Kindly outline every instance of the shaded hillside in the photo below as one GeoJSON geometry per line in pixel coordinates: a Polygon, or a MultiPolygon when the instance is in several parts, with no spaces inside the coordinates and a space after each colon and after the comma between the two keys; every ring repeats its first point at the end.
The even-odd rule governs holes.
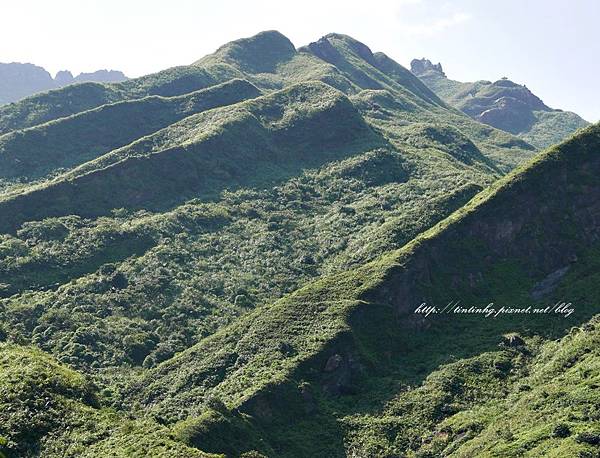
{"type": "Polygon", "coordinates": [[[53,79],[49,73],[41,67],[32,64],[10,63],[0,63],[0,105],[12,102],[37,92],[46,91],[50,89],[55,88],[53,79]]]}
{"type": "MultiPolygon", "coordinates": [[[[263,437],[278,456],[342,456],[352,450],[360,456],[391,456],[428,446],[425,437],[435,432],[436,425],[459,424],[472,408],[493,397],[467,395],[477,379],[499,389],[498,403],[504,400],[503,392],[511,392],[514,376],[526,366],[539,371],[548,351],[542,349],[540,359],[530,359],[541,339],[563,335],[571,326],[583,323],[596,313],[600,293],[597,288],[598,213],[600,127],[596,125],[548,152],[521,171],[503,180],[447,219],[400,250],[363,267],[313,283],[269,307],[261,308],[155,369],[136,386],[139,401],[163,421],[185,420],[176,426],[182,439],[207,451],[220,451],[218,439],[229,427],[231,434],[263,437]],[[493,320],[481,316],[439,315],[426,319],[411,312],[423,301],[444,307],[450,299],[483,307],[491,302],[509,307],[546,306],[566,297],[573,300],[575,313],[568,318],[549,315],[505,315],[493,320]],[[399,401],[391,401],[389,396],[419,382],[440,364],[480,354],[479,359],[444,367],[441,373],[432,373],[420,394],[399,394],[399,401]],[[506,352],[490,354],[509,332],[519,332],[527,340],[506,339],[506,352]],[[383,424],[362,415],[385,405],[389,405],[383,424]],[[212,395],[224,400],[228,409],[215,412],[203,402],[212,395]],[[453,380],[436,399],[432,384],[439,377],[453,380]],[[382,427],[386,428],[374,443],[369,437],[382,427]],[[393,406],[400,401],[410,403],[410,408],[393,406]],[[544,285],[542,296],[535,294],[544,285]]],[[[467,443],[483,429],[475,427],[467,437],[460,428],[441,429],[441,445],[456,447],[501,447],[509,457],[520,453],[493,441],[518,442],[523,451],[540,445],[542,438],[565,450],[588,450],[595,427],[583,418],[571,418],[573,434],[554,433],[550,423],[539,431],[542,436],[529,435],[527,416],[506,436],[477,438],[477,442],[467,443]],[[574,441],[577,433],[583,434],[579,442],[574,441]]],[[[585,405],[593,405],[592,392],[582,386],[584,397],[572,398],[576,411],[585,412],[585,405]]],[[[530,376],[538,389],[550,380],[541,374],[530,376]]],[[[565,353],[579,351],[579,344],[565,353]]],[[[585,377],[597,378],[597,370],[585,377]]],[[[598,358],[594,351],[587,358],[598,358]]]]}
{"type": "Polygon", "coordinates": [[[88,457],[109,456],[142,456],[150,452],[155,457],[193,457],[204,458],[210,456],[175,441],[167,428],[148,421],[136,421],[117,414],[109,409],[101,408],[96,387],[82,375],[58,363],[37,349],[0,343],[0,455],[25,457],[45,455],[88,457]]]}
{"type": "Polygon", "coordinates": [[[552,109],[547,106],[525,86],[517,84],[505,78],[495,82],[479,81],[472,83],[464,83],[448,79],[442,69],[441,64],[434,65],[427,59],[414,59],[411,63],[411,71],[436,93],[451,105],[479,121],[519,136],[537,147],[543,148],[559,142],[581,127],[585,127],[588,123],[574,113],[556,109],[552,109]]]}
{"type": "Polygon", "coordinates": [[[21,181],[38,179],[57,171],[79,165],[155,132],[193,114],[220,106],[228,105],[258,96],[260,92],[248,82],[241,80],[232,80],[222,84],[181,96],[165,98],[158,96],[151,96],[136,100],[111,104],[24,130],[13,132],[0,136],[0,175],[5,179],[19,177],[21,181]]]}
{"type": "Polygon", "coordinates": [[[128,80],[120,83],[104,84],[87,82],[73,85],[28,97],[18,102],[0,107],[0,134],[37,125],[112,103],[156,95],[166,97],[182,95],[236,78],[243,78],[244,75],[227,65],[216,64],[203,67],[191,66],[174,67],[157,73],[128,80]]]}
{"type": "MultiPolygon", "coordinates": [[[[183,455],[189,448],[232,455],[255,449],[272,456],[334,456],[342,454],[349,436],[342,421],[348,414],[378,414],[380,404],[448,359],[444,350],[417,373],[404,369],[391,355],[421,358],[396,330],[394,308],[377,297],[408,252],[392,253],[455,211],[504,174],[536,153],[535,148],[517,137],[478,122],[444,103],[403,66],[347,36],[333,33],[298,51],[282,34],[272,31],[229,43],[196,63],[116,84],[81,84],[46,93],[0,109],[2,177],[0,187],[0,337],[13,354],[33,345],[53,357],[45,360],[50,372],[80,373],[97,385],[88,390],[98,403],[70,396],[33,441],[27,441],[21,408],[6,415],[11,428],[0,433],[11,441],[5,449],[12,456],[43,454],[55,457],[62,448],[75,457],[84,443],[86,452],[108,455],[111,446],[126,456],[128,448],[160,456],[166,448],[183,455]],[[87,415],[100,425],[101,436],[94,436],[80,419],[87,415]],[[274,424],[289,413],[291,428],[274,424]],[[62,423],[72,409],[75,420],[62,423]],[[286,402],[274,404],[271,395],[286,402]]],[[[497,331],[482,330],[483,339],[469,349],[478,354],[495,338],[497,331]]],[[[54,383],[46,397],[55,398],[54,383]]],[[[426,288],[427,276],[416,282],[426,288]]]]}
{"type": "Polygon", "coordinates": [[[322,164],[337,157],[386,145],[383,138],[377,139],[348,99],[332,88],[321,83],[308,83],[291,87],[256,100],[189,117],[149,137],[143,138],[122,150],[117,150],[48,183],[0,201],[0,214],[5,214],[3,230],[14,230],[23,222],[46,217],[76,214],[87,217],[106,214],[114,208],[153,209],[197,196],[216,195],[225,188],[266,184],[300,172],[302,168],[322,164]]]}

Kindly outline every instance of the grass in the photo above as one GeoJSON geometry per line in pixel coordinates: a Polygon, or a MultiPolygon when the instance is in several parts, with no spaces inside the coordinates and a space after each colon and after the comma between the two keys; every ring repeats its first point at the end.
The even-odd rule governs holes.
{"type": "MultiPolygon", "coordinates": [[[[38,170],[40,180],[27,185],[25,175],[3,182],[8,190],[0,198],[0,296],[0,339],[10,341],[7,352],[28,351],[28,344],[43,350],[47,373],[67,371],[95,384],[88,389],[95,402],[49,390],[45,396],[60,400],[58,410],[30,443],[17,438],[29,431],[19,409],[6,415],[12,427],[0,434],[10,441],[8,453],[33,453],[37,446],[49,457],[66,450],[73,455],[108,456],[202,456],[203,451],[234,455],[253,452],[281,456],[341,456],[374,436],[380,451],[415,449],[416,437],[435,428],[436,422],[383,440],[375,430],[381,413],[409,386],[419,386],[431,375],[434,388],[414,400],[414,414],[446,412],[445,380],[458,370],[456,387],[479,383],[472,370],[500,362],[500,372],[517,354],[511,350],[488,357],[506,332],[520,332],[528,341],[562,334],[561,323],[542,320],[529,330],[508,319],[489,325],[470,319],[425,324],[410,318],[410,307],[419,300],[446,300],[449,289],[465,300],[495,297],[509,301],[525,298],[532,286],[577,254],[578,260],[564,278],[577,289],[581,303],[590,303],[596,296],[591,274],[596,267],[585,232],[556,216],[567,208],[571,219],[587,224],[583,207],[569,208],[566,202],[581,202],[595,184],[593,151],[597,144],[597,130],[591,129],[464,204],[499,177],[535,153],[535,148],[512,135],[480,124],[442,102],[404,68],[349,37],[333,34],[298,52],[280,33],[268,32],[227,45],[197,63],[115,85],[99,86],[96,98],[73,94],[82,103],[71,113],[52,108],[48,101],[69,107],[71,94],[56,91],[12,106],[0,118],[6,129],[33,127],[4,135],[9,153],[37,159],[50,143],[65,154],[67,171],[38,170]],[[108,144],[105,135],[75,135],[84,120],[116,133],[108,144]],[[135,131],[128,109],[152,119],[152,133],[135,131]],[[71,128],[75,141],[68,145],[54,142],[71,128]],[[564,198],[555,199],[553,176],[566,191],[564,198]],[[472,358],[468,362],[434,375],[442,365],[472,358]],[[16,149],[18,136],[31,148],[16,149]],[[435,403],[424,406],[431,391],[435,403]],[[256,49],[269,58],[258,60],[256,49]],[[580,162],[565,159],[576,153],[580,162]]],[[[401,425],[410,420],[392,409],[383,421],[401,425]]],[[[502,383],[486,370],[481,382],[492,388],[502,383]]],[[[473,407],[470,398],[460,400],[462,411],[473,407]]],[[[18,359],[10,374],[30,363],[18,359]]],[[[31,418],[47,418],[36,410],[31,418]]]]}
{"type": "Polygon", "coordinates": [[[7,134],[0,138],[0,158],[1,176],[6,179],[19,177],[21,181],[41,179],[47,175],[66,170],[89,161],[155,132],[187,117],[206,110],[235,103],[258,96],[260,92],[254,86],[242,80],[232,80],[222,84],[181,96],[171,97],[150,96],[139,99],[106,105],[54,121],[27,129],[7,134]]]}
{"type": "MultiPolygon", "coordinates": [[[[513,305],[512,300],[532,300],[527,295],[544,270],[553,269],[541,258],[537,266],[525,240],[515,239],[513,262],[527,259],[528,270],[520,284],[515,284],[511,265],[494,261],[481,275],[483,285],[460,283],[451,286],[453,267],[440,256],[455,256],[454,249],[459,247],[465,265],[485,266],[484,259],[497,248],[493,246],[465,251],[460,234],[489,217],[497,223],[507,216],[501,209],[505,202],[514,206],[515,199],[526,189],[536,189],[535,198],[545,199],[535,184],[536,178],[552,183],[552,177],[587,157],[593,162],[598,127],[550,151],[524,170],[505,179],[495,190],[425,236],[394,254],[358,269],[322,280],[304,288],[271,306],[259,309],[154,370],[134,388],[162,421],[204,414],[188,410],[184,406],[197,406],[209,395],[224,399],[228,408],[251,416],[279,455],[300,456],[309,453],[280,438],[288,438],[289,429],[275,428],[269,416],[296,416],[309,438],[312,430],[305,422],[322,422],[320,415],[307,416],[303,399],[292,387],[307,384],[317,392],[328,392],[331,381],[323,369],[331,355],[339,354],[343,360],[359,362],[349,383],[343,371],[335,382],[348,390],[349,399],[326,398],[317,408],[322,416],[362,416],[354,399],[380,400],[390,379],[401,380],[405,385],[418,384],[424,376],[431,373],[427,380],[436,381],[436,368],[453,360],[458,362],[444,369],[461,396],[466,392],[467,399],[453,405],[452,392],[443,384],[436,389],[440,399],[439,403],[425,381],[422,399],[412,392],[401,397],[416,407],[412,411],[400,406],[389,415],[401,415],[409,426],[422,425],[422,431],[399,427],[393,447],[385,453],[369,442],[360,446],[363,434],[353,429],[349,437],[358,434],[351,447],[368,446],[361,452],[380,456],[422,448],[421,436],[440,420],[486,401],[485,384],[502,395],[511,387],[504,379],[510,370],[515,375],[530,362],[527,356],[513,350],[489,354],[508,331],[518,331],[533,341],[562,335],[571,325],[585,322],[597,311],[598,289],[593,289],[571,319],[545,317],[524,321],[520,316],[490,320],[474,317],[435,320],[427,332],[411,330],[409,317],[420,293],[430,300],[448,299],[448,292],[466,301],[473,295],[481,302],[513,305]],[[414,291],[404,291],[404,285],[419,285],[413,278],[421,278],[422,258],[428,259],[432,278],[441,279],[442,285],[431,284],[425,279],[414,291]],[[466,371],[462,379],[457,377],[457,369],[466,371]],[[286,342],[284,353],[277,346],[286,342]]],[[[595,262],[595,256],[578,251],[582,260],[573,270],[574,277],[582,275],[591,286],[588,262],[595,262]]],[[[557,291],[555,298],[568,297],[581,289],[581,284],[570,290],[557,291]]],[[[546,223],[546,234],[551,235],[556,228],[546,223]]],[[[319,455],[320,441],[315,441],[313,453],[319,455]]],[[[338,449],[331,456],[343,455],[343,450],[338,449]]],[[[568,222],[555,222],[557,229],[568,222]]],[[[557,243],[550,237],[546,243],[557,243]]]]}
{"type": "Polygon", "coordinates": [[[542,149],[558,143],[589,124],[575,113],[559,110],[554,110],[548,107],[525,86],[518,85],[508,80],[500,80],[493,83],[488,81],[479,81],[472,83],[464,83],[452,80],[433,70],[418,76],[422,81],[450,105],[485,123],[510,132],[518,136],[535,147],[542,149]],[[504,107],[502,103],[510,103],[504,107]]]}
{"type": "Polygon", "coordinates": [[[58,455],[69,457],[92,456],[142,456],[149,453],[156,456],[205,457],[209,456],[173,440],[172,434],[167,428],[148,421],[129,420],[102,406],[94,385],[82,375],[57,362],[37,349],[0,343],[0,453],[7,457],[46,455],[58,455]]]}

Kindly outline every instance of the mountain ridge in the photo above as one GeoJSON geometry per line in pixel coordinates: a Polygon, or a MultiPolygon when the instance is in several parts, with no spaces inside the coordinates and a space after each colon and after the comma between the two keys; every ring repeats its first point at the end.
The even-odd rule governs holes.
{"type": "MultiPolygon", "coordinates": [[[[479,258],[490,264],[502,265],[485,246],[495,246],[507,251],[504,255],[520,256],[526,260],[536,259],[531,256],[543,254],[543,246],[522,250],[530,242],[516,237],[526,226],[518,225],[507,233],[503,213],[489,212],[486,207],[497,207],[498,201],[506,200],[513,212],[519,211],[513,200],[530,181],[541,179],[546,193],[554,193],[552,176],[573,183],[580,199],[574,199],[582,208],[574,211],[576,222],[584,222],[577,234],[579,246],[574,252],[571,240],[564,240],[566,248],[539,258],[528,283],[529,287],[564,265],[572,265],[575,252],[581,257],[587,248],[596,244],[600,227],[592,216],[598,214],[587,184],[579,184],[578,176],[588,176],[600,166],[597,148],[600,143],[600,127],[596,125],[548,152],[519,171],[512,174],[466,206],[398,251],[357,269],[326,278],[297,291],[271,307],[258,310],[231,328],[225,329],[175,358],[159,366],[134,388],[162,421],[176,421],[185,406],[199,405],[195,396],[205,397],[207,392],[231,400],[228,408],[234,418],[237,410],[252,417],[260,430],[278,419],[273,407],[283,402],[295,412],[280,413],[288,420],[298,415],[300,423],[311,417],[317,422],[324,422],[318,407],[306,407],[320,399],[316,393],[322,390],[334,396],[353,396],[360,387],[360,380],[368,370],[373,376],[384,359],[387,345],[391,352],[407,346],[420,354],[418,349],[400,337],[387,336],[387,320],[392,328],[426,330],[437,322],[442,336],[459,318],[450,321],[441,317],[432,323],[421,316],[412,315],[412,311],[423,300],[428,302],[445,289],[434,283],[439,278],[460,297],[465,291],[481,289],[486,282],[486,275],[495,276],[494,267],[485,274],[457,269],[438,255],[455,256],[452,246],[461,246],[461,237],[455,236],[456,226],[473,238],[472,227],[490,225],[477,220],[485,209],[486,217],[496,221],[488,231],[489,237],[473,248],[464,265],[481,266],[479,258]],[[217,364],[234,365],[235,370],[248,375],[222,373],[222,384],[194,385],[199,369],[212,373],[217,364]],[[278,351],[271,347],[278,344],[277,336],[289,336],[288,349],[278,351]],[[263,346],[258,355],[248,355],[254,338],[259,338],[263,346]],[[300,319],[304,320],[306,334],[283,330],[280,326],[302,326],[300,319]],[[320,327],[309,326],[312,311],[321,317],[320,327]],[[304,384],[315,394],[305,398],[300,387],[304,384]],[[227,347],[238,360],[228,361],[227,347]],[[430,269],[446,270],[445,275],[431,273],[430,269]],[[278,358],[287,364],[273,365],[278,358]],[[379,336],[380,341],[373,340],[372,332],[379,336]],[[451,277],[457,274],[463,276],[456,281],[451,277]],[[435,259],[432,263],[423,261],[427,257],[435,259]],[[563,176],[565,171],[574,175],[570,177],[563,176]],[[284,318],[290,312],[295,318],[284,318]],[[587,155],[582,163],[581,153],[587,155]],[[430,289],[428,294],[419,288],[430,289]],[[169,381],[162,384],[161,377],[169,381]]],[[[195,424],[189,419],[186,428],[199,431],[192,435],[191,443],[201,444],[219,431],[221,421],[199,414],[195,424]]],[[[518,318],[506,323],[477,345],[489,351],[506,331],[520,327],[518,318]]],[[[528,219],[554,217],[552,212],[527,201],[528,219]]],[[[299,444],[286,443],[272,437],[276,444],[276,453],[300,453],[299,444]]],[[[579,320],[584,320],[594,312],[593,299],[598,297],[597,289],[590,292],[579,320]]],[[[528,287],[517,286],[521,293],[520,299],[530,300],[528,287]]],[[[476,319],[466,319],[459,328],[476,325],[476,319]]],[[[570,325],[555,321],[552,326],[568,330],[570,325]]],[[[498,296],[514,297],[514,291],[503,293],[493,289],[498,296]]],[[[553,222],[558,231],[567,226],[568,222],[553,222]]],[[[476,341],[475,337],[466,333],[460,341],[476,341]]],[[[484,326],[480,322],[484,335],[497,325],[484,326]]],[[[550,323],[541,321],[537,333],[550,323]]],[[[512,277],[499,278],[501,285],[512,277]]],[[[535,200],[545,200],[544,195],[536,195],[535,200]]],[[[457,342],[450,351],[457,351],[457,342]]],[[[594,193],[600,189],[595,182],[594,193]]],[[[242,429],[238,434],[249,434],[242,429]]]]}
{"type": "Polygon", "coordinates": [[[434,65],[426,58],[411,60],[411,71],[436,92],[451,105],[479,121],[519,136],[538,147],[543,148],[558,142],[579,128],[590,124],[574,113],[550,108],[524,85],[516,84],[505,77],[494,82],[481,80],[471,83],[464,83],[452,80],[447,77],[439,63],[434,65]]]}
{"type": "Polygon", "coordinates": [[[291,456],[468,456],[481,450],[506,456],[556,447],[566,456],[594,451],[593,394],[596,354],[580,350],[594,342],[600,245],[599,125],[591,126],[543,153],[519,137],[478,122],[442,100],[406,68],[347,35],[331,34],[298,49],[280,32],[268,31],[227,44],[195,63],[115,84],[83,83],[29,98],[0,110],[0,298],[0,453],[9,456],[291,456]],[[445,306],[448,301],[540,306],[567,297],[576,307],[570,317],[506,315],[493,319],[461,314],[424,317],[412,312],[421,303],[445,306]],[[538,395],[546,424],[529,435],[536,414],[526,407],[531,397],[517,380],[530,372],[529,393],[560,392],[550,378],[557,376],[579,390],[568,407],[538,395]],[[508,411],[521,417],[511,434],[500,434],[491,421],[509,422],[508,411]],[[548,364],[556,339],[563,339],[564,351],[548,364]],[[576,325],[586,332],[573,342],[567,334],[576,325]],[[560,363],[572,360],[576,375],[560,363]]]}
{"type": "Polygon", "coordinates": [[[54,78],[44,69],[33,64],[12,62],[13,63],[0,63],[0,105],[11,103],[40,92],[44,92],[72,84],[84,82],[117,82],[126,80],[127,78],[122,72],[113,70],[98,70],[94,72],[86,73],[81,73],[75,77],[68,71],[59,71],[54,78]]]}

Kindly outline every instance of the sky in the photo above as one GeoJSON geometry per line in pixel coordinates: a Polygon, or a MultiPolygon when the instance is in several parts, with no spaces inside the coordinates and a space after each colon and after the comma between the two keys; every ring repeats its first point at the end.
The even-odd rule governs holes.
{"type": "Polygon", "coordinates": [[[300,1],[270,0],[221,0],[203,1],[181,0],[3,0],[0,10],[0,62],[27,62],[42,66],[53,74],[62,69],[69,69],[75,74],[104,68],[120,70],[131,78],[173,66],[191,63],[229,41],[275,28],[288,37],[298,47],[313,41],[330,32],[345,33],[365,43],[374,51],[381,51],[407,67],[412,59],[424,57],[441,63],[448,77],[459,81],[495,80],[505,76],[528,87],[551,107],[574,111],[589,121],[600,121],[600,92],[598,85],[600,70],[600,0],[594,0],[394,0],[304,0],[300,1]]]}

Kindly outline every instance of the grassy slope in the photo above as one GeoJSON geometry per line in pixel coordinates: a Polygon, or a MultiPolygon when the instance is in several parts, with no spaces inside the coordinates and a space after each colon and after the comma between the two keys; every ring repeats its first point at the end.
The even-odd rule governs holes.
{"type": "MultiPolygon", "coordinates": [[[[292,456],[342,454],[341,427],[334,417],[347,416],[348,422],[364,409],[374,409],[395,390],[402,391],[402,385],[414,383],[445,362],[489,351],[502,341],[502,333],[517,331],[529,336],[554,337],[597,312],[598,293],[593,266],[596,258],[589,251],[598,228],[589,216],[595,203],[588,198],[590,189],[599,190],[595,174],[599,161],[600,127],[596,126],[545,154],[526,169],[502,180],[500,184],[401,250],[354,271],[321,280],[268,307],[260,309],[152,371],[139,386],[140,400],[160,417],[170,421],[190,415],[198,416],[195,423],[189,420],[181,426],[188,441],[207,444],[226,422],[234,422],[249,414],[277,453],[292,456]],[[571,319],[545,317],[523,321],[520,317],[505,317],[494,320],[472,317],[446,319],[441,317],[430,324],[415,322],[410,312],[421,299],[442,304],[450,297],[485,305],[492,300],[498,304],[523,305],[533,302],[529,294],[534,285],[576,253],[579,257],[562,287],[539,303],[563,297],[578,297],[577,312],[571,319]],[[209,415],[201,400],[210,395],[222,398],[233,411],[227,420],[209,415]],[[556,220],[554,212],[566,209],[563,199],[548,200],[544,193],[555,194],[554,185],[558,180],[567,194],[566,201],[575,203],[570,220],[556,220]],[[517,202],[527,202],[526,222],[510,235],[504,219],[525,211],[517,202]],[[530,238],[527,231],[543,223],[547,237],[530,238]],[[290,430],[276,426],[281,418],[296,419],[290,430]],[[330,371],[322,369],[338,354],[338,366],[330,371]],[[461,266],[446,261],[456,258],[456,252],[462,252],[461,266]],[[325,395],[327,391],[342,395],[339,399],[325,395]],[[571,237],[555,238],[568,230],[571,237]],[[471,273],[465,266],[479,269],[471,273]],[[452,278],[460,272],[465,278],[452,278]],[[499,229],[504,237],[495,238],[499,229]],[[414,331],[427,325],[429,330],[414,331]]],[[[398,440],[403,450],[420,448],[422,432],[400,429],[398,440]]],[[[362,442],[360,431],[351,446],[373,451],[371,442],[362,442]]],[[[434,420],[458,413],[451,407],[431,415],[434,420]]],[[[423,407],[415,406],[416,416],[433,398],[422,397],[423,407]]],[[[512,362],[497,366],[502,372],[510,369],[512,362]]],[[[237,434],[249,433],[243,421],[237,434]]],[[[462,382],[454,378],[459,393],[462,382]]],[[[491,382],[501,376],[490,374],[491,382]]]]}
{"type": "MultiPolygon", "coordinates": [[[[476,117],[493,105],[498,98],[511,95],[509,88],[504,87],[488,81],[479,81],[472,83],[464,83],[452,80],[434,71],[429,71],[419,77],[423,82],[450,105],[472,116],[476,117]]],[[[529,143],[539,148],[544,148],[559,142],[566,138],[578,129],[590,124],[574,113],[558,110],[552,110],[544,106],[539,99],[540,107],[532,109],[531,113],[518,130],[513,132],[529,143]]],[[[528,92],[526,88],[516,86],[517,99],[521,97],[521,93],[528,92]]]]}
{"type": "Polygon", "coordinates": [[[74,214],[95,216],[108,213],[112,209],[121,207],[154,209],[197,196],[216,195],[225,188],[262,185],[277,181],[304,168],[324,163],[332,159],[385,145],[385,140],[376,136],[365,123],[358,112],[343,94],[324,84],[315,82],[297,85],[255,100],[194,115],[121,149],[89,162],[54,180],[4,198],[0,204],[0,214],[14,216],[3,218],[2,230],[12,230],[25,221],[51,216],[74,214]]]}
{"type": "Polygon", "coordinates": [[[426,123],[439,125],[442,129],[450,126],[458,129],[479,147],[485,156],[504,172],[509,171],[519,163],[533,154],[534,148],[509,134],[474,121],[456,110],[450,108],[430,90],[408,71],[382,53],[372,53],[370,49],[363,44],[347,36],[338,34],[330,34],[313,43],[299,49],[302,54],[310,53],[334,65],[344,76],[362,89],[360,93],[351,97],[374,124],[379,125],[387,121],[393,125],[391,135],[395,134],[403,124],[426,123]]]}
{"type": "MultiPolygon", "coordinates": [[[[163,360],[250,308],[287,292],[324,272],[334,272],[398,246],[461,205],[497,174],[481,151],[468,138],[455,129],[426,124],[408,125],[400,131],[394,121],[402,115],[402,106],[390,106],[384,119],[381,111],[367,116],[394,144],[359,156],[346,141],[358,132],[356,128],[336,148],[349,159],[331,162],[294,178],[288,178],[272,190],[240,190],[226,195],[214,204],[181,207],[173,213],[146,219],[128,212],[93,222],[71,217],[28,223],[15,236],[5,236],[2,244],[4,296],[29,289],[50,291],[18,294],[4,304],[3,316],[11,323],[13,334],[33,339],[77,366],[112,365],[124,360],[136,364],[163,360]],[[113,286],[114,276],[127,278],[123,285],[113,286]],[[61,318],[77,309],[77,319],[61,318]],[[123,339],[135,330],[135,339],[123,339]],[[212,226],[213,214],[221,223],[212,226]]],[[[181,136],[191,136],[196,131],[176,126],[189,124],[198,129],[198,119],[211,121],[225,113],[237,114],[242,109],[253,110],[266,124],[281,118],[283,124],[272,128],[292,135],[294,131],[285,127],[295,123],[292,108],[310,109],[309,100],[293,105],[289,96],[305,97],[307,87],[322,96],[323,85],[311,84],[193,117],[165,130],[164,141],[181,142],[169,136],[172,131],[181,136]]],[[[315,137],[315,132],[330,136],[344,126],[322,130],[324,119],[319,119],[319,129],[306,129],[322,148],[325,137],[315,137]]],[[[306,155],[286,167],[304,167],[324,161],[320,154],[315,161],[306,155]]],[[[356,118],[355,111],[341,94],[327,88],[326,93],[335,97],[356,118]]],[[[107,192],[111,206],[121,197],[107,192]]],[[[109,162],[119,151],[96,160],[109,162]]],[[[125,150],[144,150],[135,143],[125,150]]],[[[79,170],[99,168],[92,163],[79,170]]],[[[295,136],[293,147],[303,146],[295,136]]],[[[74,171],[71,177],[86,176],[74,171]]]]}
{"type": "Polygon", "coordinates": [[[318,59],[296,53],[290,41],[280,33],[272,31],[261,33],[253,37],[235,41],[222,47],[214,54],[206,57],[192,65],[171,68],[157,73],[113,84],[84,83],[70,86],[29,97],[19,102],[0,107],[0,134],[33,126],[120,101],[138,99],[149,96],[173,97],[196,91],[237,78],[246,79],[264,90],[275,90],[291,84],[307,81],[322,81],[345,92],[351,92],[357,90],[355,86],[340,75],[333,67],[318,59]],[[277,60],[276,65],[271,60],[271,66],[254,66],[250,63],[256,54],[258,48],[263,55],[270,54],[277,60]]]}
{"type": "Polygon", "coordinates": [[[28,97],[18,102],[0,107],[0,134],[37,125],[85,111],[107,104],[155,95],[169,97],[181,95],[206,88],[242,76],[232,68],[219,64],[203,68],[192,66],[175,67],[153,74],[113,84],[87,83],[77,84],[28,97]]]}
{"type": "Polygon", "coordinates": [[[97,390],[85,377],[69,368],[59,364],[37,349],[0,343],[0,456],[13,457],[53,456],[74,457],[114,457],[137,456],[176,457],[208,457],[208,455],[177,442],[167,428],[148,421],[138,421],[126,418],[110,409],[101,407],[97,390]]]}
{"type": "MultiPolygon", "coordinates": [[[[104,103],[154,94],[173,96],[239,76],[268,91],[306,80],[321,80],[347,93],[351,99],[319,83],[301,84],[254,100],[191,116],[159,132],[103,156],[58,179],[60,192],[35,201],[34,215],[96,212],[108,214],[93,220],[74,215],[25,223],[16,233],[0,237],[1,294],[12,297],[0,302],[4,330],[12,340],[35,344],[77,367],[96,372],[97,380],[110,391],[114,403],[135,366],[153,367],[254,309],[325,273],[334,273],[398,247],[457,208],[500,173],[534,153],[532,147],[510,135],[476,123],[455,110],[450,110],[404,69],[380,54],[359,56],[356,43],[338,35],[332,42],[340,57],[336,67],[306,52],[292,52],[288,40],[273,31],[232,43],[193,66],[168,71],[105,89],[119,94],[87,102],[81,96],[76,111],[104,103]],[[144,188],[161,203],[200,195],[196,191],[182,196],[180,187],[189,188],[189,182],[164,179],[164,172],[194,172],[190,164],[205,157],[214,162],[217,173],[210,175],[213,202],[194,201],[164,213],[133,212],[129,209],[108,210],[149,196],[133,192],[144,188]],[[267,152],[287,161],[284,166],[252,172],[252,163],[238,158],[267,152]],[[87,181],[121,168],[113,183],[96,182],[106,192],[99,198],[87,181]],[[249,179],[242,188],[216,195],[222,184],[230,181],[232,171],[249,179]],[[131,175],[123,163],[146,164],[155,160],[158,173],[131,175]],[[164,163],[178,163],[179,154],[168,154],[169,146],[191,159],[180,167],[163,168],[164,163]],[[207,142],[206,126],[212,128],[214,144],[200,155],[194,148],[207,142]],[[256,133],[255,152],[239,145],[239,139],[256,133]],[[377,141],[347,144],[362,129],[377,141]],[[255,61],[254,45],[273,54],[273,59],[255,61]],[[239,147],[226,161],[218,161],[224,145],[239,147]],[[95,369],[127,365],[120,373],[95,369]],[[71,186],[72,193],[60,194],[71,186]]],[[[318,291],[288,311],[298,319],[298,340],[276,334],[288,324],[288,316],[274,317],[272,326],[257,320],[257,334],[272,336],[263,351],[275,348],[279,354],[298,354],[300,360],[319,355],[324,344],[347,329],[348,312],[361,303],[352,298],[331,309],[318,291]],[[316,339],[305,349],[303,327],[314,328],[316,339]]],[[[46,113],[46,96],[60,108],[74,106],[62,93],[50,93],[37,100],[28,99],[1,118],[8,128],[35,124],[70,114],[69,110],[46,113]]],[[[255,392],[251,369],[243,360],[257,352],[256,340],[247,339],[240,362],[241,376],[221,386],[224,395],[255,392]]],[[[211,410],[208,415],[226,428],[254,428],[256,423],[211,410]]],[[[178,436],[195,443],[197,426],[193,421],[177,430],[178,436]]],[[[286,440],[295,448],[303,437],[269,431],[269,441],[286,440]]],[[[19,223],[33,217],[12,212],[2,223],[16,230],[19,223]]],[[[338,453],[342,436],[323,428],[324,439],[333,438],[332,451],[338,453]]],[[[56,188],[45,185],[24,190],[23,196],[56,188]]],[[[193,409],[200,411],[205,391],[197,390],[193,409]]],[[[258,431],[243,448],[261,448],[258,431]]],[[[218,382],[227,361],[205,383],[218,382]]],[[[355,291],[353,279],[335,287],[355,291]]],[[[317,433],[320,427],[310,419],[306,427],[317,433]]],[[[270,357],[260,350],[256,355],[268,363],[270,357]]],[[[329,426],[335,415],[322,417],[329,426]]],[[[209,430],[205,438],[219,438],[209,430]]],[[[248,320],[233,325],[247,327],[248,320]]]]}
{"type": "Polygon", "coordinates": [[[79,165],[155,132],[188,116],[217,107],[228,105],[258,96],[261,92],[249,83],[242,80],[233,80],[228,82],[182,96],[170,97],[151,96],[140,99],[107,105],[24,130],[9,133],[0,137],[0,177],[5,178],[38,179],[62,169],[66,169],[79,165]]]}

